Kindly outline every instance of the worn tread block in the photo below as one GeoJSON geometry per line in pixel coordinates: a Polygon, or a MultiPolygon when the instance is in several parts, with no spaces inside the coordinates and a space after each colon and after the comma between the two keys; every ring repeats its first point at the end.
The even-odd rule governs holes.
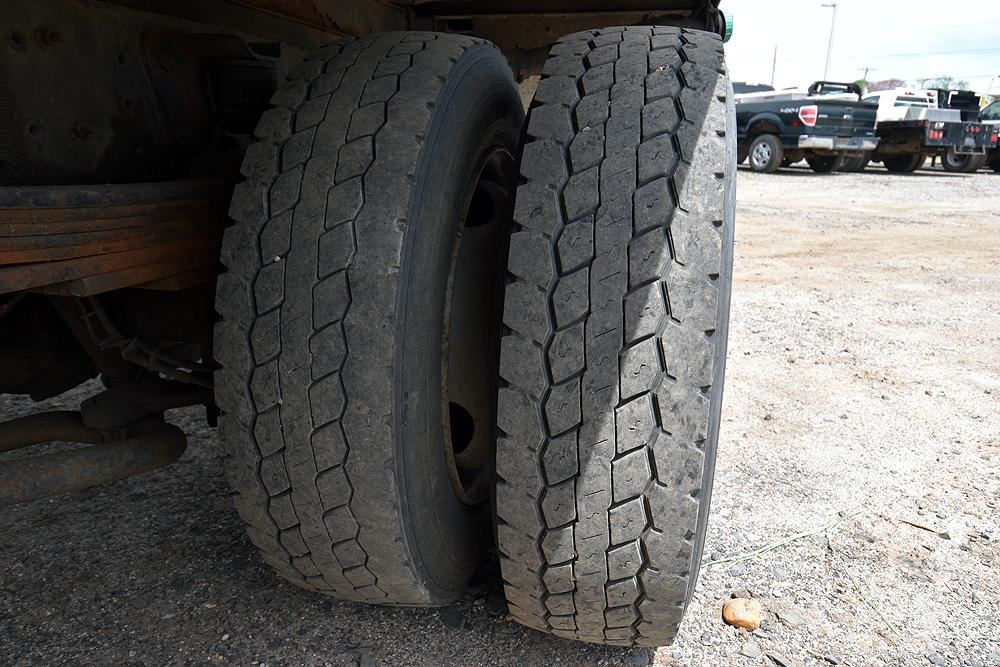
{"type": "Polygon", "coordinates": [[[543,456],[543,461],[546,479],[550,485],[561,482],[573,477],[578,471],[577,452],[577,434],[571,432],[553,439],[547,444],[543,456]]]}
{"type": "Polygon", "coordinates": [[[648,449],[640,448],[613,460],[613,500],[617,503],[632,498],[638,498],[644,491],[653,478],[649,458],[648,449]]]}
{"type": "Polygon", "coordinates": [[[585,218],[576,222],[571,223],[565,227],[558,241],[557,250],[561,273],[568,273],[576,270],[590,263],[594,256],[593,245],[594,227],[592,218],[585,218]]]}
{"type": "Polygon", "coordinates": [[[584,344],[584,322],[579,322],[570,328],[559,331],[554,336],[548,352],[548,365],[554,382],[560,383],[572,376],[578,374],[584,370],[585,365],[583,360],[584,344]]]}

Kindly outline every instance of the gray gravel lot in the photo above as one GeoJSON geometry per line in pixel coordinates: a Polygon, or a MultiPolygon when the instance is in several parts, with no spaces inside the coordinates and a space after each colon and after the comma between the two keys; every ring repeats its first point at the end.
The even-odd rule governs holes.
{"type": "MultiPolygon", "coordinates": [[[[900,177],[877,171],[821,177],[796,168],[766,177],[740,171],[736,263],[727,393],[707,557],[721,560],[849,515],[833,536],[834,554],[823,535],[809,536],[747,562],[706,567],[677,643],[654,652],[604,649],[551,638],[504,620],[495,569],[487,567],[460,603],[443,610],[385,609],[346,603],[301,591],[277,578],[258,560],[233,511],[217,456],[215,432],[202,426],[196,411],[176,411],[171,418],[191,433],[188,453],[171,468],[87,492],[0,510],[0,664],[479,665],[831,665],[1000,665],[1000,551],[1000,175],[955,176],[927,171],[900,177]],[[734,592],[759,598],[768,612],[766,624],[752,636],[722,624],[720,607],[734,592]],[[896,630],[889,630],[866,596],[896,630]]],[[[39,409],[21,398],[2,397],[0,416],[11,417],[39,409]]],[[[46,407],[75,406],[91,386],[68,393],[46,407]]]]}

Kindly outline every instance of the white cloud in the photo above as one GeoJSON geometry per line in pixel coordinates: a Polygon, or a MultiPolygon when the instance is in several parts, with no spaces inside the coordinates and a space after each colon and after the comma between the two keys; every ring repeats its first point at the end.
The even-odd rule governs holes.
{"type": "MultiPolygon", "coordinates": [[[[995,0],[955,0],[951,3],[933,2],[929,0],[837,0],[838,6],[830,79],[843,81],[861,78],[867,66],[869,80],[896,78],[912,81],[946,75],[969,81],[973,88],[985,91],[994,76],[1000,75],[1000,3],[995,0]]],[[[822,78],[833,10],[821,6],[833,0],[722,0],[721,8],[735,17],[735,33],[727,47],[727,59],[733,80],[770,83],[774,48],[778,48],[775,87],[801,86],[822,78]]]]}

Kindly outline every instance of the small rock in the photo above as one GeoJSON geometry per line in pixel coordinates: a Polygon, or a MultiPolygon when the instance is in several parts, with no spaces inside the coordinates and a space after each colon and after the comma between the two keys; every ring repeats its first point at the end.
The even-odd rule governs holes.
{"type": "Polygon", "coordinates": [[[768,652],[767,655],[773,662],[781,667],[800,667],[799,663],[787,657],[780,653],[774,652],[768,652]]]}
{"type": "Polygon", "coordinates": [[[367,647],[363,647],[354,652],[358,667],[377,667],[377,664],[369,649],[367,647]]]}
{"type": "Polygon", "coordinates": [[[489,614],[495,617],[502,617],[508,613],[508,605],[502,590],[492,591],[488,594],[486,602],[486,609],[489,614]]]}
{"type": "Polygon", "coordinates": [[[718,551],[714,551],[711,555],[711,561],[718,561],[722,560],[726,557],[725,556],[722,552],[718,551]]]}
{"type": "Polygon", "coordinates": [[[650,663],[650,654],[648,650],[644,649],[639,649],[630,655],[629,660],[629,664],[638,667],[647,667],[650,663]]]}
{"type": "Polygon", "coordinates": [[[454,630],[461,628],[465,620],[463,607],[458,604],[453,604],[441,610],[439,617],[443,624],[447,627],[454,630]]]}
{"type": "Polygon", "coordinates": [[[951,540],[951,536],[949,532],[945,531],[943,531],[938,533],[938,536],[943,539],[947,540],[951,540]]]}
{"type": "Polygon", "coordinates": [[[727,571],[730,576],[738,577],[743,575],[746,571],[746,567],[745,563],[736,563],[730,567],[727,571]]]}
{"type": "Polygon", "coordinates": [[[764,614],[763,606],[756,599],[738,598],[725,602],[722,612],[724,622],[735,627],[742,628],[752,632],[760,627],[764,614]]]}
{"type": "Polygon", "coordinates": [[[802,614],[793,608],[781,611],[778,611],[777,614],[781,621],[793,627],[801,625],[805,623],[805,619],[802,614]]]}
{"type": "Polygon", "coordinates": [[[701,643],[706,646],[711,646],[716,643],[716,639],[710,632],[706,632],[701,635],[700,640],[701,643]]]}
{"type": "Polygon", "coordinates": [[[763,654],[763,650],[757,642],[752,640],[750,640],[744,643],[740,651],[740,654],[751,659],[757,658],[763,654]]]}
{"type": "Polygon", "coordinates": [[[744,588],[737,588],[730,591],[730,596],[732,599],[743,598],[748,599],[753,597],[752,593],[748,589],[744,588]]]}
{"type": "Polygon", "coordinates": [[[926,657],[929,662],[939,667],[947,667],[947,661],[945,657],[938,653],[929,653],[926,657]]]}

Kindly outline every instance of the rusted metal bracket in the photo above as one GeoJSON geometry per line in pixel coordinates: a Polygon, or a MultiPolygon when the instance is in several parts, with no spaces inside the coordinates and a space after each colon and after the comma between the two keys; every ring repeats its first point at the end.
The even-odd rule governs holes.
{"type": "Polygon", "coordinates": [[[197,387],[154,377],[148,377],[111,388],[85,400],[81,405],[83,423],[90,428],[101,429],[120,428],[144,418],[161,414],[166,410],[202,404],[210,407],[214,402],[214,396],[211,389],[197,387]]]}
{"type": "Polygon", "coordinates": [[[8,451],[55,440],[92,444],[87,447],[0,462],[0,507],[81,490],[119,480],[164,466],[178,459],[186,448],[186,437],[178,427],[155,420],[144,420],[124,429],[104,431],[84,426],[80,412],[50,412],[11,420],[0,424],[0,451],[8,451]]]}
{"type": "Polygon", "coordinates": [[[162,183],[68,186],[0,187],[0,294],[28,290],[57,295],[91,296],[127,287],[150,289],[174,289],[209,280],[217,273],[221,237],[228,220],[226,215],[232,183],[222,179],[190,179],[162,183]]]}
{"type": "Polygon", "coordinates": [[[137,338],[127,338],[116,327],[101,304],[95,297],[76,300],[80,310],[80,318],[84,323],[91,339],[101,351],[119,350],[122,359],[144,369],[160,374],[178,382],[192,384],[211,389],[213,385],[212,379],[214,366],[198,362],[174,359],[147,345],[137,338]]]}

